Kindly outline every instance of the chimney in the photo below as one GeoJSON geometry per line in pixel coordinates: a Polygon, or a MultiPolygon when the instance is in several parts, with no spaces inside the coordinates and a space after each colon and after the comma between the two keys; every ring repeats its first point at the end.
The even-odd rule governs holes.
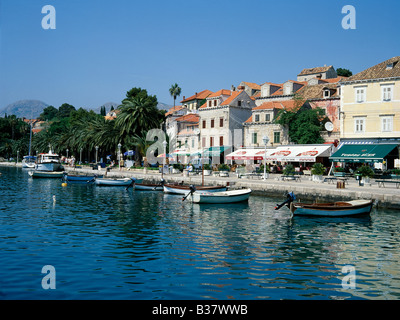
{"type": "Polygon", "coordinates": [[[185,96],[183,96],[183,100],[185,100],[185,96]]]}

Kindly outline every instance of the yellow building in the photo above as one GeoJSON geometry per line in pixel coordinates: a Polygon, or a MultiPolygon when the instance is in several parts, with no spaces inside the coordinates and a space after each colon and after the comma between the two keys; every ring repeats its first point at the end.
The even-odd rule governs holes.
{"type": "Polygon", "coordinates": [[[360,151],[352,150],[350,146],[343,147],[338,150],[342,150],[342,156],[338,153],[336,159],[342,159],[347,162],[351,158],[356,162],[375,162],[390,163],[389,167],[394,166],[394,160],[398,158],[398,146],[400,143],[400,55],[378,64],[341,81],[340,82],[340,95],[341,99],[340,108],[340,140],[342,145],[351,144],[371,144],[380,145],[381,152],[377,160],[377,154],[373,158],[372,153],[366,159],[365,155],[369,152],[367,147],[360,151]],[[382,144],[388,144],[388,149],[387,154],[383,155],[382,144]]]}
{"type": "Polygon", "coordinates": [[[386,139],[393,139],[400,140],[400,55],[381,63],[354,75],[340,82],[341,88],[341,131],[340,136],[341,140],[346,139],[386,139]]]}

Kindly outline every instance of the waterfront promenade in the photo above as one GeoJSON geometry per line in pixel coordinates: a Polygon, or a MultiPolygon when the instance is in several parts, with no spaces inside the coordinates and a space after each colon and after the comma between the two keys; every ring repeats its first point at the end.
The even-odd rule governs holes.
{"type": "MultiPolygon", "coordinates": [[[[251,188],[253,191],[253,195],[261,195],[275,197],[284,200],[287,192],[294,192],[299,200],[306,201],[332,201],[358,199],[374,199],[377,206],[383,208],[387,208],[400,210],[400,189],[395,188],[395,184],[391,184],[384,187],[379,187],[375,179],[371,179],[371,184],[360,186],[355,178],[350,178],[344,189],[338,189],[335,181],[332,183],[324,182],[320,183],[312,181],[310,176],[301,176],[301,181],[284,181],[278,180],[281,174],[269,174],[269,178],[265,181],[257,177],[247,177],[238,178],[236,174],[230,172],[229,177],[204,176],[204,185],[225,185],[228,183],[233,188],[251,188]]],[[[75,168],[64,166],[67,172],[75,171],[76,173],[91,174],[105,174],[109,177],[136,177],[148,182],[158,183],[161,178],[161,173],[153,170],[135,169],[130,170],[114,168],[107,173],[105,169],[99,170],[93,170],[90,168],[75,168]]],[[[192,184],[199,185],[202,181],[201,175],[192,175],[186,176],[182,173],[175,174],[164,174],[164,178],[167,183],[182,182],[186,184],[192,184]]],[[[0,165],[7,166],[15,166],[15,164],[5,163],[0,163],[0,165]]]]}

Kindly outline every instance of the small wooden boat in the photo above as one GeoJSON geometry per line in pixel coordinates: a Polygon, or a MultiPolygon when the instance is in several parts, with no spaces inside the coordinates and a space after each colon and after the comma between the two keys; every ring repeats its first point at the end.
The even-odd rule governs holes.
{"type": "Polygon", "coordinates": [[[315,203],[311,204],[301,203],[295,203],[294,201],[296,198],[292,192],[287,195],[287,200],[281,204],[276,206],[275,209],[276,210],[280,209],[284,204],[288,207],[293,215],[323,216],[336,217],[357,215],[364,214],[369,214],[371,211],[373,203],[373,200],[360,200],[342,201],[327,203],[315,203]]]}
{"type": "Polygon", "coordinates": [[[101,186],[122,186],[126,187],[129,186],[134,183],[134,182],[135,181],[130,178],[96,178],[94,182],[95,182],[96,185],[101,186]]]}
{"type": "Polygon", "coordinates": [[[221,192],[214,192],[194,191],[189,198],[191,197],[192,202],[197,203],[208,203],[221,204],[226,203],[226,204],[239,202],[248,201],[252,190],[248,188],[246,189],[242,189],[225,191],[221,192]]]}
{"type": "Polygon", "coordinates": [[[98,178],[103,178],[103,175],[76,175],[66,174],[64,175],[64,179],[66,182],[79,183],[89,183],[93,182],[98,178]]]}
{"type": "Polygon", "coordinates": [[[134,186],[135,190],[152,191],[163,191],[163,186],[160,184],[153,184],[137,183],[135,182],[134,186]]]}
{"type": "Polygon", "coordinates": [[[291,203],[290,208],[291,212],[295,215],[302,215],[325,216],[337,217],[340,216],[346,216],[362,214],[369,214],[372,208],[373,200],[352,200],[344,202],[320,203],[311,204],[299,203],[291,203]]]}
{"type": "MultiPolygon", "coordinates": [[[[188,185],[181,185],[165,184],[164,187],[164,192],[169,193],[176,194],[180,194],[187,195],[191,190],[192,186],[188,185]]],[[[226,186],[195,186],[195,189],[198,191],[217,192],[220,191],[225,191],[227,190],[226,186]]]]}
{"type": "Polygon", "coordinates": [[[64,172],[56,172],[38,171],[29,171],[28,174],[33,178],[59,178],[59,179],[63,178],[64,174],[64,172]]]}

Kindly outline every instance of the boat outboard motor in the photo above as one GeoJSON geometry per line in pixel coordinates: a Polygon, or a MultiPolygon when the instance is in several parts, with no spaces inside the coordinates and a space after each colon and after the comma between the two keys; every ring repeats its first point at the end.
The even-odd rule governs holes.
{"type": "Polygon", "coordinates": [[[291,202],[292,202],[297,199],[296,198],[295,194],[292,192],[291,192],[287,194],[287,200],[280,204],[277,204],[275,208],[275,210],[279,210],[282,206],[287,205],[289,207],[291,202]]]}
{"type": "Polygon", "coordinates": [[[192,194],[196,191],[196,187],[194,185],[190,185],[189,187],[190,191],[189,192],[186,196],[182,198],[182,201],[185,201],[188,196],[192,194]]]}

